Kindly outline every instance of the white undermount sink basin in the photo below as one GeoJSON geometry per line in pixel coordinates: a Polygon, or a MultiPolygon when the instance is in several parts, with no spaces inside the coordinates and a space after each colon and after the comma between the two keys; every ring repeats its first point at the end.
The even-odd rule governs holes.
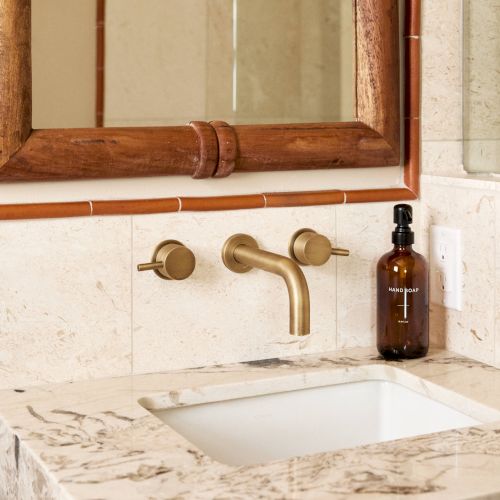
{"type": "MultiPolygon", "coordinates": [[[[461,409],[466,409],[468,414],[398,383],[387,380],[376,374],[378,366],[371,366],[369,371],[376,373],[366,377],[374,379],[245,397],[165,409],[149,409],[152,413],[212,458],[229,465],[241,465],[261,463],[303,455],[335,450],[475,425],[500,419],[499,413],[458,395],[461,409]],[[474,413],[483,419],[472,418],[474,413]]],[[[396,369],[392,369],[415,381],[423,380],[396,369]]],[[[450,400],[449,391],[444,390],[448,397],[444,398],[450,400]]]]}

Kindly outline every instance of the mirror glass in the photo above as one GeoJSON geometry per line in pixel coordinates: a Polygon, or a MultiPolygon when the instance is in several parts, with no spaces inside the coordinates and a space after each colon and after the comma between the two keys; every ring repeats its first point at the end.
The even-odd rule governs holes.
{"type": "Polygon", "coordinates": [[[500,16],[500,0],[464,0],[464,7],[464,166],[468,172],[491,172],[500,173],[500,16]]]}
{"type": "MultiPolygon", "coordinates": [[[[352,0],[105,0],[104,33],[104,85],[102,114],[104,126],[152,126],[183,125],[192,120],[223,120],[233,124],[332,122],[354,120],[354,82],[353,55],[354,40],[352,0]]],[[[100,48],[96,41],[97,0],[32,0],[33,118],[33,128],[92,127],[96,125],[96,67],[100,48]]]]}

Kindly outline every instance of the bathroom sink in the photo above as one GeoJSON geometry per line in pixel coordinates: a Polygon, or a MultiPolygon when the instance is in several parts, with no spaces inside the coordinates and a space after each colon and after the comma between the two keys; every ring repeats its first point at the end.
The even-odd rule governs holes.
{"type": "MultiPolygon", "coordinates": [[[[366,380],[264,394],[163,409],[149,409],[152,413],[212,458],[226,464],[241,465],[261,463],[303,455],[330,451],[476,425],[500,419],[499,413],[458,395],[462,411],[394,381],[385,380],[377,374],[377,367],[373,366],[372,374],[366,380]]],[[[453,400],[448,391],[444,390],[448,400],[453,400]]],[[[410,376],[418,381],[418,377],[410,376]]]]}

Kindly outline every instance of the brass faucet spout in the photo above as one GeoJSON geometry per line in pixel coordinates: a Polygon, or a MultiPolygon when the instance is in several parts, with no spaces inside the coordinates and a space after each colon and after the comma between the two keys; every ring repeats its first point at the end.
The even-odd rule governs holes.
{"type": "Polygon", "coordinates": [[[286,284],[289,296],[290,312],[290,334],[296,336],[304,336],[310,334],[310,302],[308,286],[304,274],[297,264],[289,258],[259,249],[255,241],[246,235],[235,235],[226,242],[223,251],[223,260],[227,267],[236,272],[245,272],[254,267],[282,277],[286,284]],[[243,239],[250,238],[250,240],[243,239]]]}

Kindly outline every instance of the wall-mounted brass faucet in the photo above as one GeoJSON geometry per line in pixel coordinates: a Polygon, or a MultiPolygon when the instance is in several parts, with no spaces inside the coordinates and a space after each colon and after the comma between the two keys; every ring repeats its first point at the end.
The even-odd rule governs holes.
{"type": "Polygon", "coordinates": [[[152,256],[151,262],[137,265],[137,271],[148,271],[153,270],[158,277],[167,280],[183,280],[189,277],[194,271],[196,264],[196,260],[193,252],[182,243],[176,240],[166,240],[157,245],[152,256]]]}
{"type": "Polygon", "coordinates": [[[326,263],[329,259],[331,255],[344,256],[349,256],[349,250],[345,249],[332,247],[328,238],[311,229],[304,228],[295,232],[292,237],[289,244],[289,253],[291,258],[300,265],[307,265],[320,266],[326,263]]]}
{"type": "Polygon", "coordinates": [[[244,234],[235,234],[225,242],[222,252],[222,259],[227,268],[236,273],[244,273],[256,268],[281,276],[285,282],[289,293],[290,313],[290,335],[303,336],[310,334],[310,302],[308,286],[304,274],[296,263],[289,258],[259,249],[257,242],[251,236],[244,234]]]}

